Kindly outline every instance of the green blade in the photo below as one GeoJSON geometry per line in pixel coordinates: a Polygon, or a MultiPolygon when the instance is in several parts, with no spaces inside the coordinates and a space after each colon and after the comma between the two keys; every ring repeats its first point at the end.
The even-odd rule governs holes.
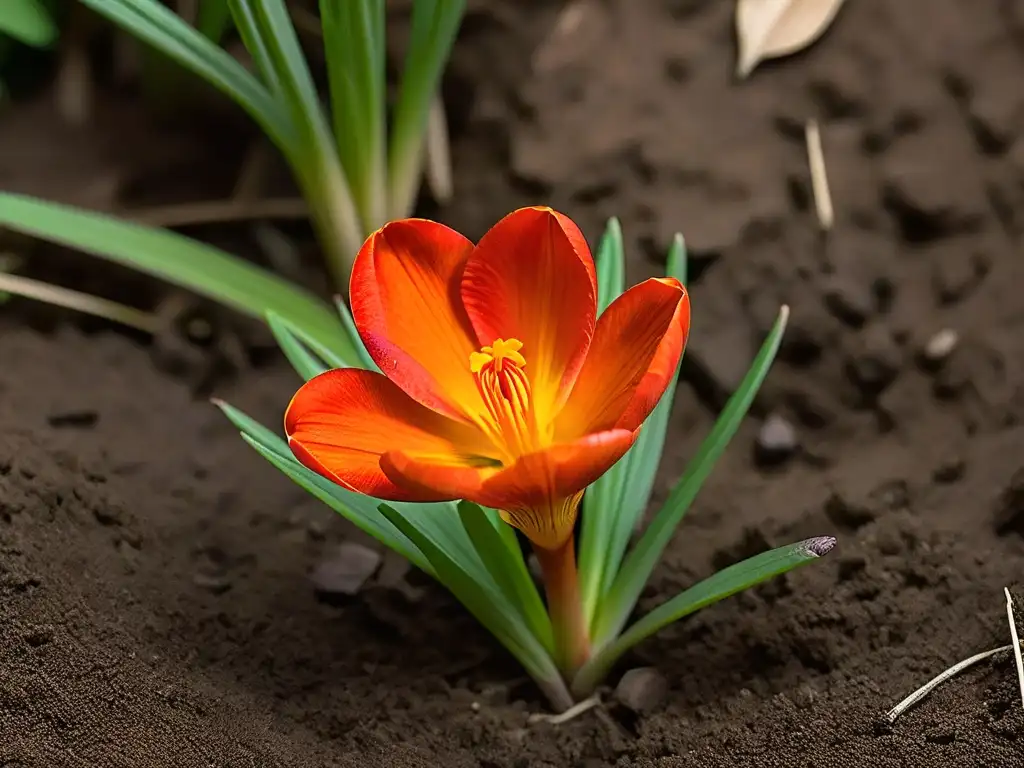
{"type": "Polygon", "coordinates": [[[200,0],[196,24],[196,28],[201,34],[212,42],[219,44],[231,26],[232,18],[228,0],[200,0]]]}
{"type": "MultiPolygon", "coordinates": [[[[485,565],[508,603],[515,608],[518,614],[549,654],[554,653],[554,639],[550,619],[513,533],[511,538],[502,535],[501,531],[477,504],[463,501],[458,504],[459,515],[465,529],[485,565]]],[[[499,520],[499,524],[513,530],[499,520]]]]}
{"type": "MultiPolygon", "coordinates": [[[[612,529],[613,519],[622,496],[622,488],[626,475],[625,469],[621,467],[626,461],[625,457],[588,488],[583,498],[580,522],[578,569],[584,614],[588,621],[592,623],[604,581],[608,540],[612,529]]],[[[618,218],[608,219],[605,231],[598,246],[595,261],[598,285],[598,314],[603,313],[612,302],[621,295],[625,287],[625,258],[622,231],[618,218]]]]}
{"type": "Polygon", "coordinates": [[[38,0],[6,0],[0,18],[0,32],[8,35],[23,44],[38,48],[49,48],[58,37],[58,30],[46,7],[38,0]]]}
{"type": "Polygon", "coordinates": [[[600,682],[623,653],[668,625],[707,606],[824,556],[834,547],[836,540],[831,537],[816,537],[759,554],[721,570],[659,606],[636,622],[623,634],[600,651],[582,668],[573,684],[573,691],[578,695],[588,695],[600,682]]]}
{"type": "Polygon", "coordinates": [[[312,294],[267,271],[217,249],[173,232],[137,225],[105,215],[19,195],[0,193],[0,226],[88,253],[155,276],[201,294],[235,309],[262,319],[269,310],[301,329],[319,344],[345,359],[354,359],[356,355],[330,307],[312,294]]]}
{"type": "Polygon", "coordinates": [[[423,156],[426,128],[432,101],[438,88],[443,70],[460,24],[465,7],[465,0],[418,0],[413,5],[411,35],[393,117],[389,148],[389,187],[388,218],[406,218],[412,210],[423,172],[423,156]]]}
{"type": "Polygon", "coordinates": [[[286,106],[298,141],[282,145],[309,206],[328,265],[336,285],[340,287],[347,284],[353,259],[368,231],[361,222],[339,159],[328,121],[284,0],[232,0],[236,23],[240,26],[244,15],[251,30],[243,36],[248,44],[257,40],[262,69],[271,74],[273,92],[280,103],[286,106]]]}
{"type": "MultiPolygon", "coordinates": [[[[454,502],[417,503],[387,502],[391,509],[405,518],[412,527],[479,583],[497,589],[495,582],[462,524],[454,502]]],[[[237,410],[219,401],[214,401],[232,422],[245,435],[250,436],[259,443],[273,448],[277,453],[294,461],[290,450],[284,440],[237,410]]],[[[382,501],[337,486],[321,478],[322,482],[334,489],[330,493],[354,509],[363,510],[370,504],[376,509],[382,501]]]]}
{"type": "Polygon", "coordinates": [[[233,57],[184,21],[171,10],[156,0],[80,0],[83,4],[194,72],[234,100],[247,111],[280,146],[294,146],[296,138],[287,112],[265,87],[233,57]]]}
{"type": "Polygon", "coordinates": [[[337,149],[365,229],[374,230],[386,223],[386,145],[385,94],[385,0],[319,0],[333,119],[333,127],[337,149]]]}
{"type": "MultiPolygon", "coordinates": [[[[626,457],[618,505],[612,517],[612,529],[607,543],[601,592],[602,596],[609,590],[622,562],[627,546],[649,503],[656,474],[661,460],[679,374],[679,367],[655,408],[644,424],[637,440],[626,457]]],[[[687,260],[683,238],[677,234],[674,239],[667,258],[667,276],[676,278],[681,282],[685,281],[687,260]]]]}
{"type": "MultiPolygon", "coordinates": [[[[582,596],[585,614],[592,626],[601,600],[611,587],[633,533],[649,503],[657,470],[661,459],[679,373],[678,368],[656,407],[645,422],[636,442],[627,454],[589,488],[583,502],[580,572],[582,596]]],[[[599,249],[598,263],[599,287],[602,273],[602,256],[605,264],[615,260],[616,240],[621,264],[621,231],[613,218],[599,249]],[[608,241],[610,253],[604,254],[608,241]]],[[[686,252],[682,236],[677,234],[669,251],[666,274],[684,282],[686,275],[686,252]]],[[[623,268],[616,271],[606,267],[606,281],[613,287],[623,285],[623,268]]]]}
{"type": "Polygon", "coordinates": [[[307,381],[329,369],[338,368],[358,367],[320,344],[315,339],[298,327],[273,312],[268,312],[266,317],[268,325],[285,355],[300,376],[307,381]]]}
{"type": "Polygon", "coordinates": [[[395,527],[416,544],[430,562],[439,579],[466,608],[498,639],[542,687],[560,687],[564,690],[564,685],[550,655],[520,619],[515,610],[494,585],[481,582],[427,538],[404,516],[385,504],[380,504],[381,511],[395,527]]]}
{"type": "Polygon", "coordinates": [[[622,230],[619,220],[613,216],[608,221],[596,253],[595,262],[598,285],[598,315],[602,314],[612,302],[622,294],[625,289],[625,254],[622,230]]]}
{"type": "Polygon", "coordinates": [[[354,320],[347,305],[342,297],[335,296],[335,305],[342,322],[343,328],[351,346],[358,353],[359,364],[352,367],[360,367],[369,370],[379,371],[379,368],[369,354],[355,325],[354,320]]]}
{"type": "Polygon", "coordinates": [[[417,548],[403,535],[396,531],[378,510],[376,501],[368,497],[345,490],[327,480],[295,460],[284,440],[236,408],[222,401],[214,400],[215,404],[242,434],[243,439],[267,460],[302,488],[343,516],[361,530],[400,554],[429,575],[434,575],[433,569],[417,548]]]}
{"type": "Polygon", "coordinates": [[[776,355],[788,319],[789,309],[784,305],[774,326],[737,391],[730,398],[712,431],[704,441],[684,474],[633,550],[628,555],[599,608],[594,627],[594,646],[599,649],[612,641],[623,628],[641,592],[674,532],[702,485],[738,428],[754,399],[776,355]]]}

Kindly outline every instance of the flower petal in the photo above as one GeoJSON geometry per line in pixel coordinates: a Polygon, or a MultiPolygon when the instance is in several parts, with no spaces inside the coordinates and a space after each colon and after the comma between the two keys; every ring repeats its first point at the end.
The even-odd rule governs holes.
{"type": "Polygon", "coordinates": [[[405,487],[436,488],[451,497],[463,498],[501,510],[506,521],[523,531],[534,544],[549,549],[560,547],[572,532],[580,493],[619,460],[634,443],[636,433],[618,429],[589,435],[577,441],[554,445],[542,451],[525,455],[511,465],[501,469],[488,467],[444,466],[408,450],[390,452],[381,461],[382,468],[394,482],[405,487]]]}
{"type": "Polygon", "coordinates": [[[439,490],[420,486],[406,487],[395,483],[381,470],[380,459],[383,454],[399,447],[414,451],[440,465],[457,465],[462,462],[490,461],[479,457],[490,449],[490,443],[475,428],[440,415],[416,402],[380,373],[354,369],[339,369],[325,372],[304,384],[293,398],[285,414],[285,430],[292,452],[301,463],[343,487],[379,498],[398,501],[436,501],[456,498],[439,490]]]}
{"type": "Polygon", "coordinates": [[[357,329],[376,365],[412,398],[434,410],[459,419],[468,412],[478,413],[482,407],[473,376],[469,369],[469,356],[478,346],[459,294],[465,264],[474,245],[459,233],[438,223],[421,219],[407,219],[387,224],[368,238],[354,262],[350,285],[352,315],[357,329]]]}
{"type": "Polygon", "coordinates": [[[585,240],[572,220],[548,208],[524,208],[507,215],[486,233],[466,263],[461,290],[462,299],[480,345],[490,345],[497,339],[520,339],[533,392],[534,409],[541,424],[548,423],[572,387],[589,347],[595,326],[597,288],[594,262],[585,240]]]}
{"type": "Polygon", "coordinates": [[[616,299],[599,318],[593,340],[584,365],[565,406],[556,418],[555,439],[564,442],[589,433],[616,428],[633,431],[638,428],[654,408],[675,373],[688,336],[690,317],[689,297],[684,287],[674,278],[649,279],[633,287],[616,299]]]}

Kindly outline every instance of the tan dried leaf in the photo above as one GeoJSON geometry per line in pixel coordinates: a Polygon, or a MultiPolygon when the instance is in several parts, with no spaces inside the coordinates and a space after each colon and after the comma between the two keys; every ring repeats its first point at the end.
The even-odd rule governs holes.
{"type": "Polygon", "coordinates": [[[737,77],[744,78],[762,61],[791,54],[807,47],[821,36],[835,18],[844,0],[737,0],[735,19],[738,44],[737,77]]]}

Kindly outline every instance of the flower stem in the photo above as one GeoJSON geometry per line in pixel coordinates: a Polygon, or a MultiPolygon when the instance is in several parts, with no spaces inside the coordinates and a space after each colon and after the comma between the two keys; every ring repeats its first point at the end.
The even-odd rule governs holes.
{"type": "Polygon", "coordinates": [[[554,550],[534,547],[542,573],[550,618],[554,632],[557,664],[569,680],[590,656],[590,643],[587,625],[583,612],[575,555],[574,539],[571,535],[562,546],[554,550]]]}

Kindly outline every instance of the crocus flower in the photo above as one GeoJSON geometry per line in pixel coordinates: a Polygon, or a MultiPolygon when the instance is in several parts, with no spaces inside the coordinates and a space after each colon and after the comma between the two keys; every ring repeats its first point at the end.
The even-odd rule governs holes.
{"type": "Polygon", "coordinates": [[[650,279],[623,293],[598,319],[595,265],[582,233],[571,220],[549,208],[518,209],[497,223],[476,245],[446,226],[419,218],[392,222],[370,236],[356,257],[350,283],[351,309],[356,328],[380,372],[345,368],[325,372],[304,384],[288,406],[284,424],[292,452],[304,465],[343,487],[384,500],[424,502],[465,499],[500,510],[504,520],[522,531],[540,552],[557,550],[571,537],[582,492],[626,453],[674,374],[688,335],[690,310],[687,292],[676,279],[650,279]]]}

